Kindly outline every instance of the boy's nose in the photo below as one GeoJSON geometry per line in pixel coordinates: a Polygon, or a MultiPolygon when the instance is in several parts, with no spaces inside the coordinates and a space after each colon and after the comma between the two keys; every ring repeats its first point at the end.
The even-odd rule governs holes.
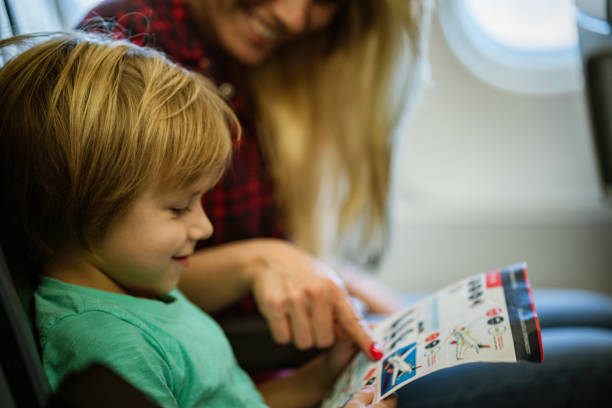
{"type": "Polygon", "coordinates": [[[189,229],[188,233],[191,240],[196,241],[200,240],[205,239],[211,236],[213,232],[213,228],[212,224],[201,206],[199,206],[199,210],[194,215],[194,219],[189,229]]]}
{"type": "Polygon", "coordinates": [[[276,0],[273,5],[274,14],[276,18],[288,32],[295,34],[301,33],[306,29],[308,21],[308,8],[309,10],[311,0],[276,0]]]}

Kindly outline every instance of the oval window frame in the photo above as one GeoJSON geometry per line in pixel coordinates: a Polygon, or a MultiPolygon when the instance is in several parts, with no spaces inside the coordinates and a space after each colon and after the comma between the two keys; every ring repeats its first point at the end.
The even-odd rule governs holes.
{"type": "Polygon", "coordinates": [[[443,0],[438,3],[438,14],[443,33],[451,49],[465,67],[477,77],[486,83],[502,90],[515,93],[543,95],[578,92],[582,90],[584,85],[580,52],[578,47],[557,50],[535,51],[510,48],[494,40],[478,27],[463,0],[443,0]]]}

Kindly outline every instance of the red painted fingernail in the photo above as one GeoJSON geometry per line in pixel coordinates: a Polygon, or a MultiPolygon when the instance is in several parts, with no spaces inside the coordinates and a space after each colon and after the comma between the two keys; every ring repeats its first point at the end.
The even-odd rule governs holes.
{"type": "Polygon", "coordinates": [[[383,352],[380,345],[377,343],[372,343],[369,349],[371,356],[376,360],[380,360],[383,356],[383,352]]]}

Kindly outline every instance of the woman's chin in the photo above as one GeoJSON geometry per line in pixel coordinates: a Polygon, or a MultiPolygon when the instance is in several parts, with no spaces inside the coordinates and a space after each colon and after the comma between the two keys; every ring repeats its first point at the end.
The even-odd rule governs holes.
{"type": "Polygon", "coordinates": [[[256,66],[262,63],[272,54],[273,50],[271,47],[267,48],[259,47],[255,45],[246,43],[240,44],[232,44],[231,46],[227,46],[226,49],[231,56],[236,60],[246,66],[256,66]]]}

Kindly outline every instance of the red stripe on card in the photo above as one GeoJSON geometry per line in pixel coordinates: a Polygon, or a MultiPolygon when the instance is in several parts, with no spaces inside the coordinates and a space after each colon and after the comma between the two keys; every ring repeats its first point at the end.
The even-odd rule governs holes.
{"type": "Polygon", "coordinates": [[[486,286],[487,288],[500,287],[502,286],[501,271],[499,270],[495,270],[497,271],[488,272],[486,275],[486,286]]]}

